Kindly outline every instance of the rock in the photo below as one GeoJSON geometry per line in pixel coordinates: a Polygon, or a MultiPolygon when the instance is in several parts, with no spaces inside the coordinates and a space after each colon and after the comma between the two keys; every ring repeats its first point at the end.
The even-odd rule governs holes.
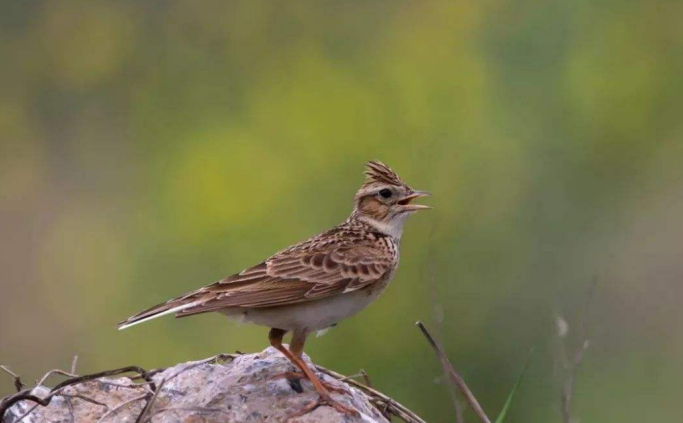
{"type": "MultiPolygon", "coordinates": [[[[332,393],[334,399],[357,410],[361,417],[346,416],[326,405],[300,417],[291,417],[319,398],[309,381],[303,379],[300,386],[276,375],[294,371],[294,366],[279,352],[272,347],[260,353],[240,355],[226,364],[192,362],[180,364],[152,376],[159,390],[151,406],[145,413],[143,421],[155,423],[233,423],[282,422],[286,421],[304,423],[369,422],[388,423],[387,419],[369,402],[369,397],[358,389],[322,373],[317,373],[324,381],[348,391],[348,394],[332,393]]],[[[39,406],[21,421],[23,423],[135,423],[152,394],[148,388],[126,377],[115,379],[98,379],[64,388],[46,407],[39,406]]],[[[13,423],[36,404],[30,401],[21,401],[10,408],[5,415],[5,423],[13,423]]],[[[32,393],[44,398],[50,389],[38,386],[32,393]]],[[[310,365],[310,358],[303,357],[310,365]]]]}

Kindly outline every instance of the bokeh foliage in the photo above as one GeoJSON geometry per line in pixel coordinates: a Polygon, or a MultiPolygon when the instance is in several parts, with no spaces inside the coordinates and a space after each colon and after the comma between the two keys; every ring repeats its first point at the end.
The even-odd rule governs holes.
{"type": "MultiPolygon", "coordinates": [[[[0,360],[30,380],[49,368],[67,367],[72,355],[80,354],[80,372],[133,364],[156,367],[233,350],[254,351],[266,346],[265,329],[235,325],[214,314],[181,320],[166,319],[118,333],[114,323],[144,307],[217,280],[346,218],[366,160],[383,159],[415,187],[432,191],[434,211],[413,217],[404,236],[401,267],[393,284],[378,303],[309,346],[309,352],[319,363],[347,374],[366,368],[376,385],[432,422],[454,421],[446,387],[435,383],[440,367],[412,322],[431,319],[450,355],[490,415],[497,415],[532,345],[538,348],[507,421],[516,422],[559,422],[559,385],[552,372],[553,313],[563,313],[572,324],[582,317],[591,319],[591,342],[577,387],[575,413],[583,421],[673,421],[680,417],[682,357],[683,197],[683,83],[683,3],[660,1],[260,1],[172,1],[2,1],[0,17],[0,360]],[[590,316],[579,316],[586,289],[596,276],[600,284],[590,316]]],[[[12,390],[9,378],[0,392],[12,390]]]]}

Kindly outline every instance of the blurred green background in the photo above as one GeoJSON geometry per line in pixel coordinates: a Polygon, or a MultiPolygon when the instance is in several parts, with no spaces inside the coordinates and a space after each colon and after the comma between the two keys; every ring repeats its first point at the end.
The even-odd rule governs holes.
{"type": "MultiPolygon", "coordinates": [[[[574,413],[582,422],[676,421],[680,418],[683,369],[683,83],[683,2],[651,1],[227,1],[26,0],[1,2],[0,16],[0,360],[31,381],[52,367],[68,368],[73,354],[80,355],[79,373],[135,364],[152,368],[236,350],[257,351],[267,346],[266,329],[235,324],[216,314],[180,320],[165,318],[119,333],[114,324],[145,307],[222,278],[346,219],[367,159],[383,159],[414,187],[433,191],[433,211],[412,217],[403,236],[401,267],[390,288],[376,304],[309,345],[307,351],[320,364],[349,375],[365,368],[375,385],[431,422],[453,422],[453,413],[437,360],[413,323],[422,318],[439,334],[450,356],[491,416],[496,416],[532,347],[537,349],[511,411],[510,422],[559,422],[560,377],[553,369],[556,312],[570,323],[569,344],[579,343],[578,321],[588,320],[590,343],[577,384],[574,413]],[[586,292],[595,278],[599,283],[590,309],[585,312],[586,292]]],[[[11,377],[0,375],[0,395],[13,391],[11,377]]]]}

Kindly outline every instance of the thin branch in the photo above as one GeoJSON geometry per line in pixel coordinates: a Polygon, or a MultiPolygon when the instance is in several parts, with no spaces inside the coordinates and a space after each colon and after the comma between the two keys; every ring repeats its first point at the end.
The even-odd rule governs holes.
{"type": "MultiPolygon", "coordinates": [[[[33,412],[40,404],[34,404],[33,406],[17,419],[15,423],[19,423],[20,422],[27,416],[33,412]]],[[[3,421],[4,423],[4,420],[3,421]]]]}
{"type": "MultiPolygon", "coordinates": [[[[14,423],[17,423],[33,411],[38,405],[45,406],[49,405],[53,397],[61,392],[62,389],[68,386],[93,380],[103,377],[113,376],[127,373],[134,372],[147,381],[152,391],[156,390],[154,382],[148,372],[142,368],[137,366],[128,366],[122,368],[100,372],[98,373],[72,378],[62,382],[51,389],[48,395],[43,398],[33,395],[31,389],[25,389],[11,396],[4,398],[0,403],[0,419],[4,419],[4,415],[9,408],[18,402],[28,400],[36,403],[36,405],[30,409],[14,423]]],[[[52,370],[45,375],[41,380],[43,382],[52,374],[57,373],[69,376],[74,376],[61,370],[52,370]]]]}
{"type": "MultiPolygon", "coordinates": [[[[429,246],[428,251],[428,267],[430,300],[432,307],[436,336],[437,340],[441,331],[444,318],[444,311],[442,306],[439,302],[439,298],[437,289],[436,266],[432,248],[435,244],[434,239],[436,232],[436,221],[431,229],[429,246]]],[[[458,397],[458,387],[448,375],[447,367],[443,367],[444,375],[446,377],[449,393],[449,397],[455,412],[455,417],[456,423],[465,423],[464,413],[463,407],[458,397]]]]}
{"type": "Polygon", "coordinates": [[[158,386],[158,387],[151,397],[147,402],[145,406],[141,412],[136,419],[135,423],[143,423],[144,419],[151,409],[156,400],[164,385],[168,379],[164,379],[158,386]]]}
{"type": "Polygon", "coordinates": [[[43,386],[47,379],[48,379],[54,375],[60,375],[64,376],[68,378],[75,378],[79,376],[59,369],[53,369],[48,372],[37,382],[37,386],[43,386]]]}
{"type": "Polygon", "coordinates": [[[362,369],[357,373],[352,375],[346,376],[343,378],[337,380],[344,382],[353,379],[363,378],[363,380],[367,386],[371,388],[373,387],[370,380],[368,373],[364,370],[362,369]]]}
{"type": "Polygon", "coordinates": [[[67,404],[69,410],[70,420],[71,423],[75,423],[75,418],[73,405],[70,397],[65,397],[65,400],[67,404]]]}
{"type": "Polygon", "coordinates": [[[72,374],[76,374],[76,370],[78,361],[78,355],[74,355],[71,365],[71,372],[72,374]]]}
{"type": "MultiPolygon", "coordinates": [[[[372,388],[352,379],[349,379],[345,382],[354,387],[359,389],[371,398],[369,400],[377,406],[377,403],[381,404],[389,413],[399,418],[408,423],[427,423],[413,412],[393,399],[372,388]]],[[[320,366],[314,365],[317,370],[338,380],[343,380],[345,376],[320,366]]],[[[381,412],[383,410],[378,407],[381,412]]]]}
{"type": "Polygon", "coordinates": [[[459,389],[470,406],[481,421],[483,423],[491,423],[489,419],[475,397],[467,386],[462,377],[457,373],[440,346],[430,333],[422,322],[419,321],[415,323],[420,329],[434,350],[441,363],[444,370],[452,381],[459,389]]]}
{"type": "Polygon", "coordinates": [[[145,421],[145,417],[148,415],[164,385],[169,381],[175,378],[181,374],[188,371],[205,364],[213,362],[217,363],[218,361],[232,358],[232,355],[224,354],[221,354],[202,360],[197,361],[185,367],[184,367],[167,378],[163,379],[156,389],[153,395],[137,418],[135,423],[142,423],[145,421]]]}
{"type": "Polygon", "coordinates": [[[108,411],[100,417],[100,419],[96,422],[99,423],[103,423],[103,422],[107,417],[116,413],[120,410],[126,406],[138,401],[145,399],[146,399],[150,396],[147,392],[146,394],[133,398],[120,404],[116,407],[108,411]]]}
{"type": "Polygon", "coordinates": [[[373,386],[370,380],[370,378],[367,372],[363,369],[360,370],[360,375],[362,376],[364,380],[366,385],[371,388],[373,388],[373,386]]]}
{"type": "Polygon", "coordinates": [[[20,376],[11,371],[8,367],[4,365],[0,365],[0,369],[1,369],[9,374],[13,377],[15,389],[19,392],[23,389],[25,385],[21,382],[21,380],[20,376]]]}
{"type": "Polygon", "coordinates": [[[69,394],[61,393],[57,395],[60,396],[67,398],[74,399],[80,399],[87,402],[100,406],[104,407],[107,409],[109,409],[108,405],[105,404],[94,399],[81,394],[69,394]]]}
{"type": "Polygon", "coordinates": [[[149,388],[150,382],[127,384],[129,385],[103,380],[97,380],[97,383],[107,386],[115,387],[118,388],[135,389],[141,387],[145,388],[146,389],[151,392],[149,388]]]}
{"type": "Polygon", "coordinates": [[[349,380],[361,378],[363,376],[360,372],[355,374],[346,376],[344,378],[340,379],[338,381],[345,382],[349,380]]]}

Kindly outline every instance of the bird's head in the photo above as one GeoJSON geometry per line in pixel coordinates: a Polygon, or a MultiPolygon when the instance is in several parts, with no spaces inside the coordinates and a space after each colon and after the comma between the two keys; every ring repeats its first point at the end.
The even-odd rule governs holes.
{"type": "Polygon", "coordinates": [[[430,209],[430,206],[411,203],[417,198],[432,195],[428,192],[415,190],[402,181],[400,177],[386,165],[379,161],[371,161],[367,163],[365,174],[367,178],[355,196],[354,216],[374,226],[381,232],[400,238],[406,217],[420,210],[430,209]]]}

